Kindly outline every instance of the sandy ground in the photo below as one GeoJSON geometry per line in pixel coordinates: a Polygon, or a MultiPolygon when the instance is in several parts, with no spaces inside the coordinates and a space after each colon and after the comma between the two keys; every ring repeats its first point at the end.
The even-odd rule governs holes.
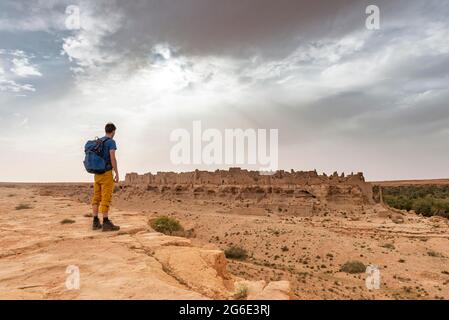
{"type": "Polygon", "coordinates": [[[164,273],[160,264],[153,258],[137,250],[133,250],[132,243],[129,238],[137,232],[145,229],[146,219],[129,212],[116,212],[115,221],[122,225],[123,231],[119,233],[105,233],[90,230],[91,218],[85,216],[89,211],[88,206],[64,198],[40,196],[34,190],[26,188],[0,188],[0,230],[1,234],[0,273],[0,299],[71,299],[146,298],[175,299],[181,297],[187,299],[206,298],[200,294],[187,290],[173,278],[164,273]],[[70,265],[76,265],[80,271],[80,290],[67,290],[66,281],[69,274],[65,272],[70,265]],[[15,207],[21,204],[27,204],[32,208],[19,210],[15,207]],[[73,219],[74,223],[60,224],[65,219],[73,219]]]}
{"type": "Polygon", "coordinates": [[[362,214],[351,215],[341,214],[328,216],[298,217],[266,213],[236,214],[215,202],[169,198],[149,193],[144,195],[117,192],[114,196],[113,221],[125,227],[121,234],[105,234],[89,230],[91,219],[84,216],[90,208],[84,203],[90,197],[90,188],[86,186],[0,186],[0,226],[2,251],[0,255],[0,298],[150,298],[184,299],[195,298],[217,298],[214,294],[185,283],[164,268],[162,253],[151,255],[135,243],[140,234],[147,231],[147,219],[161,215],[169,215],[177,218],[192,235],[193,246],[223,250],[233,245],[244,247],[250,256],[244,261],[229,261],[227,267],[233,276],[253,280],[263,279],[267,281],[288,280],[291,284],[293,298],[300,299],[449,299],[449,221],[442,218],[425,218],[415,215],[392,212],[380,205],[367,206],[362,214]],[[380,288],[370,290],[365,286],[366,273],[350,274],[339,271],[343,263],[356,259],[367,265],[378,265],[381,277],[380,288]],[[78,265],[82,273],[80,291],[65,290],[66,267],[71,264],[78,265]],[[15,210],[15,206],[22,203],[30,204],[31,209],[15,210]],[[75,223],[61,224],[62,219],[73,219],[75,223]],[[155,282],[158,288],[155,294],[155,282]]]}
{"type": "Polygon", "coordinates": [[[117,199],[117,206],[124,208],[151,208],[154,215],[164,214],[175,217],[184,225],[194,230],[197,243],[212,243],[224,250],[233,245],[241,246],[247,250],[250,256],[245,262],[234,261],[230,263],[229,268],[234,274],[250,279],[263,278],[267,280],[289,280],[292,284],[294,296],[299,299],[449,299],[449,221],[442,218],[425,218],[405,213],[400,220],[389,218],[398,216],[397,212],[391,212],[379,205],[366,209],[365,214],[353,215],[339,215],[323,217],[303,217],[279,216],[275,214],[253,215],[231,214],[212,203],[194,203],[176,200],[154,199],[147,202],[136,199],[125,200],[117,199]],[[366,265],[376,265],[380,268],[381,281],[380,290],[368,290],[365,283],[367,275],[363,273],[352,275],[340,271],[341,267],[346,261],[359,260],[366,265]]]}
{"type": "MultiPolygon", "coordinates": [[[[200,248],[192,245],[189,239],[178,237],[171,237],[153,231],[148,225],[148,216],[134,211],[114,211],[113,220],[122,227],[120,232],[106,233],[91,230],[91,219],[89,206],[65,197],[41,195],[39,189],[21,185],[18,187],[0,187],[0,299],[233,299],[237,284],[245,279],[233,277],[227,270],[226,260],[222,251],[212,248],[200,248]],[[79,288],[75,287],[77,282],[74,278],[74,267],[79,270],[79,288]]],[[[247,298],[254,299],[258,297],[288,299],[290,290],[287,282],[264,283],[248,293],[247,298]]]]}

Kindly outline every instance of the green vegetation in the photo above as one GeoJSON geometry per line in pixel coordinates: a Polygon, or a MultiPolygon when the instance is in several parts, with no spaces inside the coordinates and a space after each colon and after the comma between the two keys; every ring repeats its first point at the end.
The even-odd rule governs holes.
{"type": "Polygon", "coordinates": [[[247,258],[247,254],[246,250],[240,247],[234,246],[232,246],[224,251],[226,258],[240,260],[244,260],[247,258]]]}
{"type": "Polygon", "coordinates": [[[152,228],[156,231],[164,234],[171,235],[175,233],[180,232],[184,230],[178,220],[166,216],[162,216],[150,221],[150,224],[152,228]]]}
{"type": "Polygon", "coordinates": [[[366,272],[366,267],[362,262],[358,261],[349,261],[342,265],[340,271],[352,274],[361,273],[362,273],[366,272]]]}
{"type": "MultiPolygon", "coordinates": [[[[427,217],[436,216],[441,216],[449,219],[449,185],[423,185],[421,186],[409,186],[387,187],[382,187],[382,191],[384,202],[391,207],[408,211],[413,210],[417,213],[427,217]]],[[[379,188],[375,186],[374,192],[378,194],[379,188]]]]}

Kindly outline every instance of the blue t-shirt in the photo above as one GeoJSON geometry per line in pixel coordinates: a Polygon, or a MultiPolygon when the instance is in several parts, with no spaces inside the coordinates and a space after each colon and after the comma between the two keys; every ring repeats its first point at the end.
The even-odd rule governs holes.
{"type": "Polygon", "coordinates": [[[112,166],[110,156],[110,150],[117,150],[116,143],[114,140],[105,136],[106,137],[100,138],[103,140],[108,139],[104,142],[101,154],[101,157],[105,160],[107,164],[106,167],[107,171],[112,170],[112,166]]]}

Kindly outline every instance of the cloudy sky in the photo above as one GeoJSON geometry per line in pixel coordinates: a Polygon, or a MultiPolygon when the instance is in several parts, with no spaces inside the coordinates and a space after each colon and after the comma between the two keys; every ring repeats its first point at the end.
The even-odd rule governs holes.
{"type": "Polygon", "coordinates": [[[120,173],[190,170],[196,167],[212,170],[221,166],[174,165],[170,160],[170,132],[177,128],[192,129],[192,121],[201,120],[203,128],[279,129],[279,167],[285,169],[351,172],[363,171],[369,180],[449,177],[449,0],[367,1],[263,0],[216,1],[206,0],[100,1],[29,1],[1,0],[0,9],[0,181],[89,181],[91,177],[82,166],[84,141],[102,134],[105,122],[113,121],[116,125],[120,173]],[[380,9],[380,30],[367,30],[365,7],[375,3],[380,9]],[[74,28],[70,15],[74,6],[80,9],[80,28],[74,28]]]}

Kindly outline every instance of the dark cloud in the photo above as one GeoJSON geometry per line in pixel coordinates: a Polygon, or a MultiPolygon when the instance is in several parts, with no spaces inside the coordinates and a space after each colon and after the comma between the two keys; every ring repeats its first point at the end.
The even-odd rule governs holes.
{"type": "Polygon", "coordinates": [[[294,49],[300,41],[310,40],[322,37],[334,37],[356,28],[360,29],[364,27],[364,1],[350,0],[318,1],[292,0],[282,0],[278,1],[266,0],[220,1],[198,0],[187,0],[183,1],[167,0],[151,1],[130,1],[118,5],[128,18],[124,28],[113,37],[119,41],[126,39],[131,47],[143,47],[149,43],[168,42],[191,54],[238,54],[245,55],[250,54],[281,55],[294,49]]]}
{"type": "MultiPolygon", "coordinates": [[[[361,0],[339,0],[327,1],[305,0],[251,0],[229,1],[191,0],[136,0],[117,3],[119,9],[123,11],[126,21],[125,26],[111,38],[119,43],[125,43],[135,53],[137,49],[146,50],[150,43],[167,42],[180,47],[185,52],[192,54],[217,54],[282,56],[296,48],[299,43],[324,38],[338,38],[349,32],[365,29],[365,9],[373,1],[361,0]]],[[[449,8],[446,2],[438,0],[425,1],[379,0],[374,3],[381,8],[381,23],[393,25],[408,25],[412,28],[430,15],[435,21],[447,19],[449,8]],[[415,15],[419,11],[419,16],[415,15]]]]}

